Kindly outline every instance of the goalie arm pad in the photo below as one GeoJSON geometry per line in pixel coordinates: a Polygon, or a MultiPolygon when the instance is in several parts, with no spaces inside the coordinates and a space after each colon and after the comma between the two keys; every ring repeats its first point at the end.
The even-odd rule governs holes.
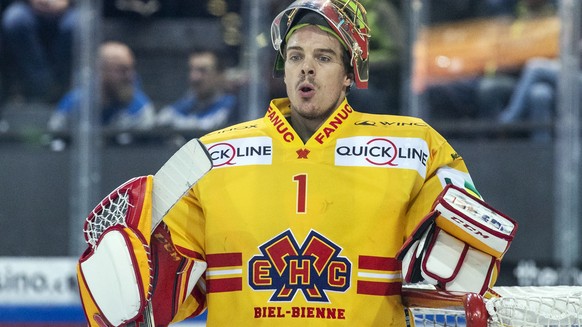
{"type": "Polygon", "coordinates": [[[497,211],[482,201],[470,195],[460,188],[448,185],[434,203],[432,212],[426,216],[406,242],[399,252],[397,258],[402,261],[402,270],[404,281],[410,283],[418,282],[424,280],[446,291],[453,291],[472,292],[483,294],[494,284],[499,268],[499,263],[503,255],[507,250],[514,236],[517,226],[513,220],[497,211]]]}

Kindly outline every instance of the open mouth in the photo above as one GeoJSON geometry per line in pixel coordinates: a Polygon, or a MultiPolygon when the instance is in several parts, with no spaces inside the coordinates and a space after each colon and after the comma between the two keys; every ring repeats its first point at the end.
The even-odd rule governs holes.
{"type": "Polygon", "coordinates": [[[310,84],[301,84],[298,89],[299,90],[299,94],[303,97],[310,97],[314,95],[315,93],[315,88],[310,84]]]}

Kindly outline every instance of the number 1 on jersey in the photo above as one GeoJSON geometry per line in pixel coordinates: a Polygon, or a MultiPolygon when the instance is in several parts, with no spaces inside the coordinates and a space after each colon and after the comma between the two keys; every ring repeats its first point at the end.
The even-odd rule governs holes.
{"type": "Polygon", "coordinates": [[[299,174],[292,177],[293,181],[296,182],[296,211],[299,214],[305,214],[307,207],[307,174],[299,174]]]}

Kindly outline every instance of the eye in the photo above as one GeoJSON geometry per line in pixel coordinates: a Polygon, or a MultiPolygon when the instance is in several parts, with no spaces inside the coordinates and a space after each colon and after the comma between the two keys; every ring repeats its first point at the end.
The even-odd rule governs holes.
{"type": "Polygon", "coordinates": [[[323,55],[319,57],[319,61],[324,62],[330,62],[332,60],[331,57],[323,55]]]}
{"type": "Polygon", "coordinates": [[[292,53],[288,53],[287,56],[287,60],[292,62],[296,62],[302,59],[302,56],[298,53],[294,52],[292,53]]]}

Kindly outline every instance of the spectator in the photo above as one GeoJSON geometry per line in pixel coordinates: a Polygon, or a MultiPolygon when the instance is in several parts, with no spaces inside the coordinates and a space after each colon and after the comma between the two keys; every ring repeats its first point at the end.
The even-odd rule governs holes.
{"type": "Polygon", "coordinates": [[[189,73],[189,89],[183,97],[172,104],[162,108],[157,117],[157,125],[169,127],[180,130],[200,129],[207,130],[223,127],[236,120],[236,111],[237,100],[235,96],[227,92],[225,86],[226,82],[224,72],[225,67],[221,56],[216,52],[208,50],[203,50],[192,52],[188,59],[189,73]]]}
{"type": "MultiPolygon", "coordinates": [[[[492,115],[488,116],[504,124],[509,124],[521,121],[544,124],[549,124],[552,119],[554,109],[556,80],[559,70],[559,64],[557,60],[553,59],[535,57],[526,61],[524,65],[517,74],[511,75],[500,73],[493,77],[485,78],[480,86],[480,91],[483,105],[490,105],[486,108],[481,109],[489,111],[492,115]]],[[[516,8],[516,17],[523,19],[552,16],[556,14],[556,5],[554,1],[548,0],[524,0],[518,2],[516,8]]],[[[528,135],[532,140],[546,142],[551,139],[551,130],[544,128],[536,128],[528,135]]]]}
{"type": "Polygon", "coordinates": [[[14,65],[10,67],[11,80],[15,81],[15,85],[12,86],[14,91],[28,101],[56,101],[70,85],[70,80],[72,60],[72,50],[73,32],[78,19],[78,12],[71,0],[24,0],[14,2],[7,7],[2,17],[2,29],[6,54],[14,65]]]}
{"type": "MultiPolygon", "coordinates": [[[[431,117],[442,119],[476,118],[490,120],[495,120],[503,109],[512,93],[519,75],[523,67],[517,65],[510,67],[505,67],[501,70],[492,69],[481,75],[465,77],[437,85],[430,85],[425,92],[430,108],[431,117]]],[[[477,17],[509,16],[515,19],[515,29],[519,28],[519,21],[555,15],[555,3],[551,0],[518,0],[505,2],[494,0],[489,0],[478,4],[473,7],[478,10],[478,16],[471,10],[467,11],[465,19],[477,17]]],[[[451,20],[459,20],[462,18],[451,16],[451,20]]],[[[432,10],[437,10],[440,8],[435,6],[432,10]]]]}
{"type": "MultiPolygon", "coordinates": [[[[119,129],[147,129],[153,126],[155,119],[155,110],[152,102],[140,87],[135,69],[135,61],[133,52],[127,45],[117,42],[106,42],[100,46],[98,59],[101,81],[100,89],[101,93],[101,121],[103,125],[119,129]]],[[[65,95],[58,104],[56,110],[51,117],[48,123],[49,130],[56,131],[62,131],[68,127],[70,114],[78,109],[81,93],[79,89],[74,89],[65,95]]]]}
{"type": "MultiPolygon", "coordinates": [[[[554,113],[557,81],[560,69],[560,64],[558,60],[542,58],[531,58],[526,64],[511,96],[508,104],[498,117],[499,122],[506,124],[521,121],[527,121],[537,123],[547,124],[551,123],[554,113]]],[[[551,140],[551,130],[544,128],[534,130],[531,134],[531,139],[535,141],[547,142],[551,140]]]]}

